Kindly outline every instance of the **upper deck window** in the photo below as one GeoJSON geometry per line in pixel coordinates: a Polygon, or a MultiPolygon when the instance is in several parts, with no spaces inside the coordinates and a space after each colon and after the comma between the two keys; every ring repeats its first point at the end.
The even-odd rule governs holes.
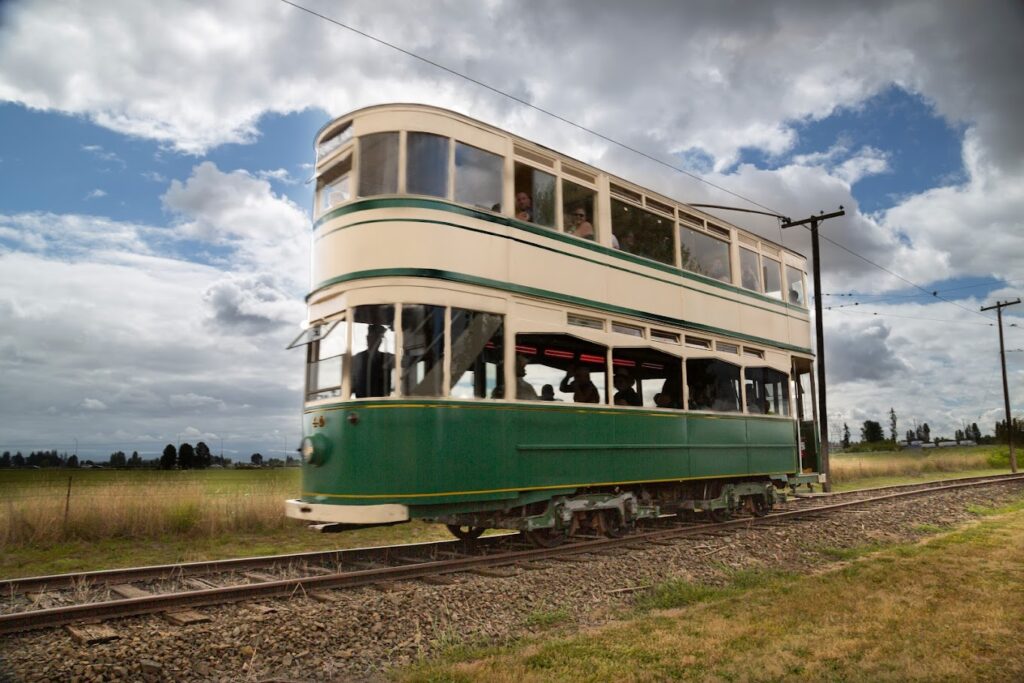
{"type": "Polygon", "coordinates": [[[759,256],[757,252],[741,247],[739,251],[740,258],[741,278],[741,284],[744,288],[759,292],[761,291],[761,274],[759,266],[759,256]]]}
{"type": "Polygon", "coordinates": [[[361,197],[397,193],[399,136],[398,132],[387,132],[367,135],[360,138],[359,181],[358,192],[361,197]]]}
{"type": "Polygon", "coordinates": [[[515,179],[514,183],[515,199],[515,215],[517,219],[534,223],[547,227],[555,227],[555,176],[518,162],[515,165],[515,179]]]}
{"type": "Polygon", "coordinates": [[[597,222],[595,210],[596,191],[570,181],[562,179],[562,207],[565,232],[583,238],[592,240],[596,239],[596,227],[597,222]]]}
{"type": "Polygon", "coordinates": [[[800,270],[792,266],[786,265],[786,276],[789,294],[788,299],[790,303],[805,307],[806,303],[803,274],[800,270]]]}
{"type": "Polygon", "coordinates": [[[332,166],[318,181],[318,213],[323,213],[340,204],[351,199],[351,179],[352,157],[349,155],[339,163],[332,166]]]}
{"type": "Polygon", "coordinates": [[[455,155],[455,201],[494,211],[501,211],[503,158],[500,156],[460,142],[456,142],[455,155]]]}
{"type": "Polygon", "coordinates": [[[781,264],[777,261],[766,257],[762,257],[762,263],[764,278],[764,294],[782,300],[781,264]]]}
{"type": "Polygon", "coordinates": [[[729,244],[704,233],[681,225],[679,229],[683,268],[725,282],[731,282],[731,268],[729,254],[729,244]]]}
{"type": "Polygon", "coordinates": [[[407,162],[406,189],[407,193],[447,198],[448,186],[449,138],[427,133],[409,132],[407,136],[407,162]]]}
{"type": "Polygon", "coordinates": [[[669,264],[673,263],[672,220],[644,210],[638,207],[612,198],[611,202],[612,214],[612,227],[617,248],[627,252],[669,264]]]}
{"type": "Polygon", "coordinates": [[[351,122],[350,122],[322,140],[317,146],[316,153],[318,161],[324,159],[334,151],[339,148],[352,138],[352,129],[351,122]]]}

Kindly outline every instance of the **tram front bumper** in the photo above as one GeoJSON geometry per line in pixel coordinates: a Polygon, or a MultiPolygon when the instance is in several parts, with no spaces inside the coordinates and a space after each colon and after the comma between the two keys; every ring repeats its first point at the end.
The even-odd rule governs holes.
{"type": "Polygon", "coordinates": [[[315,504],[296,499],[286,500],[286,516],[293,518],[318,523],[360,524],[390,524],[410,520],[408,506],[398,504],[352,505],[315,504]]]}

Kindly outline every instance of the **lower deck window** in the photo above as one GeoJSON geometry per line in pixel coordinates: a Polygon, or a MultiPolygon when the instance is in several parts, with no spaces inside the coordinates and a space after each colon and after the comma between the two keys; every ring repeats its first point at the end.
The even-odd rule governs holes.
{"type": "Polygon", "coordinates": [[[306,388],[307,400],[314,400],[339,396],[341,392],[348,330],[344,320],[331,324],[324,335],[309,343],[307,347],[307,377],[306,388]]]}
{"type": "Polygon", "coordinates": [[[788,378],[786,374],[769,368],[746,368],[744,372],[746,396],[746,407],[748,413],[786,416],[790,415],[788,384],[788,378]]]}
{"type": "Polygon", "coordinates": [[[604,403],[606,399],[606,347],[565,335],[523,334],[516,337],[516,383],[515,398],[522,400],[532,400],[589,403],[604,403]]]}
{"type": "Polygon", "coordinates": [[[445,306],[406,304],[402,308],[402,326],[403,338],[401,383],[403,396],[428,396],[435,397],[443,395],[443,367],[445,344],[445,306]]]}
{"type": "Polygon", "coordinates": [[[352,353],[350,387],[351,398],[385,397],[394,395],[394,385],[393,378],[395,363],[394,352],[395,348],[394,305],[366,305],[353,308],[352,318],[352,353]]]}
{"type": "Polygon", "coordinates": [[[503,375],[504,331],[502,315],[453,308],[451,312],[451,358],[450,395],[454,398],[469,399],[504,398],[503,375]]]}
{"type": "Polygon", "coordinates": [[[613,349],[613,385],[615,390],[611,402],[617,405],[680,409],[682,405],[682,376],[681,359],[655,350],[642,349],[613,349]]]}
{"type": "Polygon", "coordinates": [[[729,412],[740,412],[740,367],[717,359],[687,359],[686,364],[686,377],[689,396],[689,408],[693,410],[707,410],[729,412]]]}

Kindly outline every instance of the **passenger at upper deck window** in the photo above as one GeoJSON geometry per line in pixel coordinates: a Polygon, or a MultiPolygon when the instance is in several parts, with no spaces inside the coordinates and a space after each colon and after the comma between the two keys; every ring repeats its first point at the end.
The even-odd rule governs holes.
{"type": "Polygon", "coordinates": [[[600,394],[590,378],[590,372],[585,367],[577,366],[570,366],[565,376],[561,382],[559,390],[564,393],[572,393],[574,402],[595,403],[600,403],[600,394]]]}
{"type": "Polygon", "coordinates": [[[568,229],[568,231],[578,237],[589,239],[594,239],[595,233],[593,225],[587,219],[586,211],[581,207],[573,210],[571,214],[572,224],[568,229]]]}
{"type": "Polygon", "coordinates": [[[529,195],[525,192],[517,192],[515,204],[516,212],[516,218],[520,220],[529,221],[533,222],[533,216],[532,201],[529,195]]]}

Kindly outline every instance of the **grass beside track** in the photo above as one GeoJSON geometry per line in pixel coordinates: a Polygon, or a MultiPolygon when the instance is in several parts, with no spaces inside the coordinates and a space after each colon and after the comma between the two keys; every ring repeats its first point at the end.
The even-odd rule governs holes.
{"type": "Polygon", "coordinates": [[[609,626],[572,633],[553,619],[549,631],[538,633],[549,621],[533,620],[530,638],[499,647],[479,648],[453,642],[440,657],[391,674],[400,681],[486,681],[528,683],[535,681],[775,680],[780,681],[832,680],[851,681],[902,680],[1024,680],[1024,653],[1018,645],[1024,611],[1024,498],[1018,503],[999,510],[977,510],[991,515],[982,522],[930,538],[922,543],[867,549],[858,559],[827,573],[809,576],[770,572],[737,572],[727,584],[713,586],[675,581],[663,584],[637,599],[635,609],[609,626]]]}
{"type": "MultiPolygon", "coordinates": [[[[450,537],[444,527],[417,523],[335,534],[315,534],[303,523],[283,517],[283,501],[300,491],[299,469],[275,469],[182,471],[126,470],[0,470],[0,578],[189,561],[443,539],[450,537]],[[69,476],[72,480],[70,503],[65,525],[65,504],[69,476]]],[[[833,456],[833,480],[838,490],[1005,472],[986,468],[991,447],[844,455],[833,456]]]]}

